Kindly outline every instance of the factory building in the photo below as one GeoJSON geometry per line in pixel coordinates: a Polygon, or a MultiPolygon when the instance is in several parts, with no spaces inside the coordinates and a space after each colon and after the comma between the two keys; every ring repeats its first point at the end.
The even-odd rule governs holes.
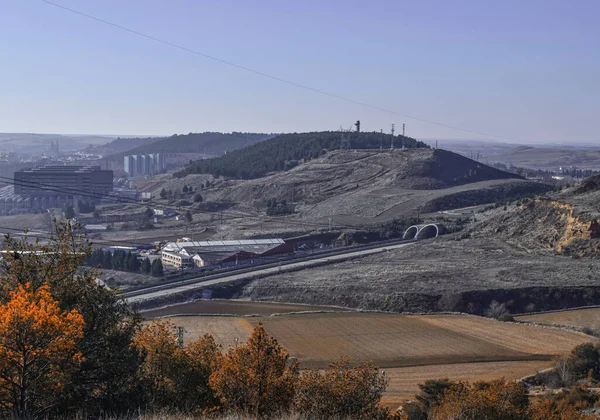
{"type": "Polygon", "coordinates": [[[96,195],[100,198],[113,191],[113,172],[109,170],[103,170],[98,166],[69,166],[49,165],[28,169],[20,170],[14,173],[14,194],[28,198],[61,197],[70,197],[96,195]]]}
{"type": "Polygon", "coordinates": [[[130,177],[141,176],[150,176],[162,173],[166,170],[166,159],[164,154],[160,153],[153,153],[155,154],[135,155],[124,156],[124,170],[130,177]]]}
{"type": "Polygon", "coordinates": [[[174,242],[167,243],[161,250],[163,265],[177,268],[196,267],[223,267],[256,261],[261,261],[275,256],[287,254],[293,252],[293,246],[287,243],[282,239],[257,239],[255,240],[198,241],[174,242]]]}

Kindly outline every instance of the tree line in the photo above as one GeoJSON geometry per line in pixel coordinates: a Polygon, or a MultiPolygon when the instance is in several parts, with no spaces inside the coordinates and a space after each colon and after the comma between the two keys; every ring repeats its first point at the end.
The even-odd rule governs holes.
{"type": "MultiPolygon", "coordinates": [[[[283,134],[241,149],[229,152],[220,157],[192,162],[189,166],[174,174],[177,177],[183,177],[189,174],[211,174],[216,177],[224,176],[242,179],[249,179],[261,177],[270,172],[289,170],[298,164],[317,158],[329,151],[339,149],[341,145],[341,132],[313,132],[311,133],[303,133],[283,134]]],[[[362,132],[364,133],[344,133],[352,149],[380,149],[380,146],[388,149],[393,137],[388,134],[362,132]]],[[[411,137],[395,136],[394,141],[397,148],[403,145],[408,148],[425,148],[430,146],[411,137]]]]}
{"type": "Polygon", "coordinates": [[[108,250],[96,249],[90,253],[86,260],[87,267],[95,267],[110,270],[123,271],[135,273],[150,274],[156,277],[162,277],[164,269],[161,259],[156,257],[151,263],[149,258],[144,258],[140,261],[136,253],[132,253],[131,251],[119,250],[110,251],[108,250]]]}

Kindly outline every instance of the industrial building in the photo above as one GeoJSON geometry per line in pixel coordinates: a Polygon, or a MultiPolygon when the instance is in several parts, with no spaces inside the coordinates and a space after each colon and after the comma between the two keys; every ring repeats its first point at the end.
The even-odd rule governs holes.
{"type": "Polygon", "coordinates": [[[174,242],[167,243],[162,249],[161,253],[163,265],[177,268],[198,267],[223,267],[245,263],[262,261],[272,257],[293,252],[293,246],[287,243],[282,239],[257,239],[255,240],[198,241],[174,242]]]}
{"type": "Polygon", "coordinates": [[[153,153],[155,154],[135,155],[124,156],[124,170],[130,177],[150,175],[150,176],[162,173],[166,170],[166,159],[164,154],[160,153],[153,153]]]}
{"type": "Polygon", "coordinates": [[[62,197],[72,198],[78,196],[90,198],[91,194],[100,198],[113,191],[113,172],[109,170],[103,170],[98,166],[69,166],[49,165],[28,169],[20,170],[14,173],[14,194],[33,199],[37,198],[62,197]]]}

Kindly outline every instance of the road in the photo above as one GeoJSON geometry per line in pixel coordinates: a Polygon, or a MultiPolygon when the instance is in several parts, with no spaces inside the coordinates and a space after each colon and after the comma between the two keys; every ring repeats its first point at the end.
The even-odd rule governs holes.
{"type": "Polygon", "coordinates": [[[278,267],[260,268],[239,274],[232,273],[223,275],[215,279],[207,280],[203,277],[187,280],[181,285],[171,285],[166,288],[160,285],[137,292],[131,295],[125,294],[126,301],[131,304],[175,294],[230,282],[274,275],[285,272],[292,271],[296,271],[325,264],[330,264],[345,261],[349,259],[362,257],[405,247],[410,245],[415,242],[403,242],[405,243],[383,245],[373,248],[354,251],[350,250],[344,253],[326,256],[318,256],[313,259],[299,262],[285,263],[278,267]]]}

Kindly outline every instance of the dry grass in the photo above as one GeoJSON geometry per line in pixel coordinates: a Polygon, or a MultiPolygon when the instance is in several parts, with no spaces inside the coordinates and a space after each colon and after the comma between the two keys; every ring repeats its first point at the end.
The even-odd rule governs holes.
{"type": "Polygon", "coordinates": [[[573,310],[526,315],[516,317],[517,320],[522,321],[531,322],[539,324],[555,325],[579,328],[589,328],[593,330],[600,329],[600,308],[586,308],[584,309],[577,309],[573,310]]]}
{"type": "Polygon", "coordinates": [[[496,362],[474,363],[405,367],[385,369],[385,373],[389,379],[389,384],[382,403],[391,408],[396,408],[405,401],[410,400],[419,392],[418,384],[430,379],[447,378],[451,380],[485,381],[503,377],[508,380],[516,380],[552,366],[552,361],[510,361],[508,362],[496,362]]]}

